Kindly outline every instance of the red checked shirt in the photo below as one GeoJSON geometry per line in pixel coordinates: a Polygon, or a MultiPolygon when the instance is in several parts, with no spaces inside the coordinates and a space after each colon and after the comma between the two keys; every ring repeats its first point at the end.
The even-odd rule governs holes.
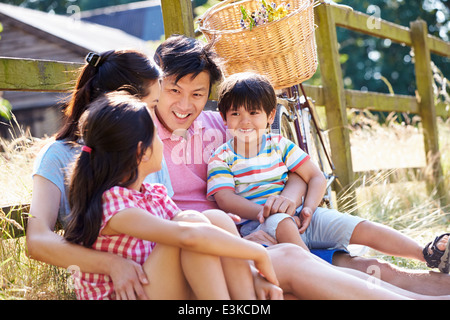
{"type": "MultiPolygon", "coordinates": [[[[164,185],[156,184],[149,184],[143,183],[140,193],[139,191],[116,186],[110,189],[103,194],[102,202],[103,206],[103,217],[99,235],[92,248],[96,250],[117,254],[127,259],[130,259],[142,265],[146,260],[157,243],[136,238],[125,234],[110,236],[101,234],[109,220],[117,213],[128,208],[139,208],[148,211],[148,213],[163,219],[172,219],[180,210],[167,194],[167,190],[164,185]]],[[[115,299],[115,295],[112,280],[108,275],[82,272],[74,272],[74,286],[78,300],[90,300],[115,299]]]]}

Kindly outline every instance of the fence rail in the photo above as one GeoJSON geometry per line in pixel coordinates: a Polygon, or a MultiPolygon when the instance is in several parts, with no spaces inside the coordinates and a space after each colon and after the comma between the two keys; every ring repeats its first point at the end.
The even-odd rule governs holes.
{"type": "MultiPolygon", "coordinates": [[[[318,27],[316,33],[317,46],[323,86],[304,85],[307,95],[314,99],[317,105],[325,106],[331,146],[331,153],[340,182],[344,187],[352,185],[355,175],[353,171],[348,130],[341,130],[348,127],[346,112],[347,108],[366,109],[381,111],[409,112],[420,115],[422,119],[425,145],[425,152],[433,154],[437,160],[433,165],[433,176],[427,183],[431,187],[437,187],[437,196],[446,200],[446,192],[442,179],[442,168],[439,157],[438,136],[436,116],[450,117],[449,106],[443,103],[435,104],[432,88],[432,77],[430,53],[450,58],[450,44],[428,34],[425,22],[420,20],[411,22],[410,28],[399,25],[339,6],[321,4],[315,8],[316,23],[318,27]],[[340,63],[336,27],[341,27],[409,46],[413,48],[416,56],[415,68],[418,97],[374,92],[365,92],[344,89],[340,63]]],[[[56,61],[10,58],[0,57],[0,91],[36,91],[65,92],[73,88],[77,75],[77,71],[82,65],[78,63],[56,61]]],[[[162,8],[166,36],[175,33],[183,33],[193,37],[192,15],[178,13],[192,10],[190,0],[165,0],[162,8]]],[[[26,206],[21,211],[25,211],[30,207],[26,206]]],[[[340,187],[336,186],[338,192],[340,187]]]]}

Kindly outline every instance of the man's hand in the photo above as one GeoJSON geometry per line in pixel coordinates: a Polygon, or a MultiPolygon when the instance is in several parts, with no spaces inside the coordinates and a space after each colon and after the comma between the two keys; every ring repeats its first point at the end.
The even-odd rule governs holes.
{"type": "Polygon", "coordinates": [[[117,300],[134,300],[138,299],[143,300],[148,299],[143,289],[142,285],[148,284],[148,280],[143,270],[141,265],[133,261],[119,257],[112,262],[110,276],[114,285],[117,300]]]}

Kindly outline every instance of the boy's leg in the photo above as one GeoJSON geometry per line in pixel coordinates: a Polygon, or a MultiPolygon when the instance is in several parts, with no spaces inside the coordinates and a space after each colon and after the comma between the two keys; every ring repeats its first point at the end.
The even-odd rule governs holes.
{"type": "Polygon", "coordinates": [[[422,252],[423,248],[419,243],[396,230],[386,226],[370,221],[363,221],[356,226],[350,240],[350,244],[360,244],[368,246],[376,250],[389,255],[400,257],[416,259],[424,262],[425,260],[422,252]]]}
{"type": "Polygon", "coordinates": [[[276,230],[276,238],[279,243],[290,243],[295,244],[309,251],[306,245],[303,241],[299,233],[297,224],[290,217],[284,219],[278,223],[276,230]]]}
{"type": "Polygon", "coordinates": [[[294,217],[284,213],[277,213],[269,216],[264,222],[261,226],[261,230],[267,233],[271,236],[276,239],[278,243],[290,243],[298,245],[304,249],[309,251],[308,247],[302,239],[298,230],[298,225],[294,217]]]}

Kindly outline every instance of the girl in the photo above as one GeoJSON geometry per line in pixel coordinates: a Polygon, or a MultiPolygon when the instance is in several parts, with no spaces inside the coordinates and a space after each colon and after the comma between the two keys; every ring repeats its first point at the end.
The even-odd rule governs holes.
{"type": "MultiPolygon", "coordinates": [[[[61,129],[55,136],[55,140],[47,144],[37,156],[33,172],[33,192],[30,213],[33,218],[29,220],[27,228],[27,243],[29,257],[64,268],[74,265],[78,266],[83,271],[106,274],[110,276],[115,284],[114,288],[120,297],[132,299],[137,297],[146,298],[141,285],[147,281],[141,266],[129,260],[121,258],[117,255],[105,254],[63,241],[62,237],[54,232],[57,220],[65,228],[65,221],[70,209],[67,197],[66,175],[69,164],[73,162],[81,147],[78,143],[80,139],[78,132],[78,122],[81,115],[88,107],[89,103],[102,94],[117,90],[123,90],[131,93],[143,101],[151,105],[155,104],[151,95],[151,86],[159,81],[160,71],[153,61],[143,54],[132,50],[114,50],[99,54],[91,53],[86,57],[86,64],[82,67],[70,100],[64,112],[64,123],[61,129]]],[[[162,163],[163,169],[147,177],[148,181],[164,183],[171,193],[172,191],[165,162],[162,163]]]]}
{"type": "MultiPolygon", "coordinates": [[[[148,174],[160,170],[163,147],[146,105],[126,94],[111,93],[94,101],[80,120],[80,131],[85,143],[75,164],[69,191],[69,202],[72,209],[65,236],[68,241],[116,254],[143,264],[150,281],[145,288],[147,296],[151,299],[207,299],[254,298],[254,290],[248,262],[242,263],[242,259],[254,260],[256,268],[272,283],[277,283],[267,251],[260,245],[242,239],[236,234],[232,234],[210,224],[206,218],[195,212],[182,212],[168,196],[165,187],[159,184],[142,183],[148,174]],[[236,259],[237,268],[231,271],[232,263],[222,264],[220,256],[236,259]]],[[[103,275],[84,272],[74,281],[78,299],[117,299],[110,277],[103,275]]],[[[155,83],[152,92],[158,92],[159,83],[155,83]]]]}

